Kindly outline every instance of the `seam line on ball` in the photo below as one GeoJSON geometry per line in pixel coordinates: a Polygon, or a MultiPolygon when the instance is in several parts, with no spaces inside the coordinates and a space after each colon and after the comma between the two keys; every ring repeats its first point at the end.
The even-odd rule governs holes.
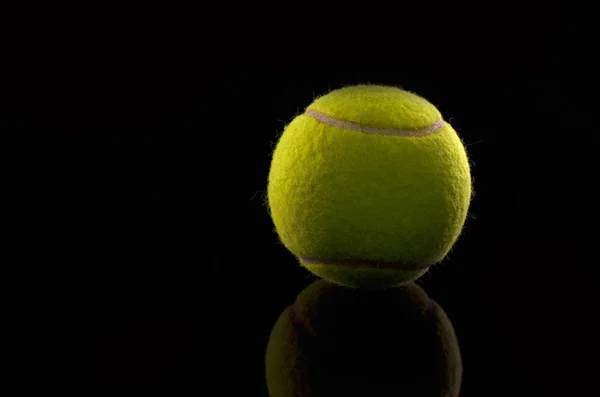
{"type": "Polygon", "coordinates": [[[305,115],[311,117],[324,124],[331,126],[338,127],[370,134],[391,135],[405,136],[420,137],[430,135],[440,130],[446,124],[442,119],[438,120],[429,126],[424,128],[412,130],[408,130],[389,128],[380,128],[365,126],[355,122],[335,118],[328,115],[312,109],[307,109],[305,115]]]}
{"type": "Polygon", "coordinates": [[[304,257],[299,257],[300,261],[306,264],[324,264],[341,265],[351,267],[367,267],[377,269],[384,269],[403,270],[416,271],[428,269],[432,265],[428,264],[410,264],[398,262],[385,262],[374,260],[364,260],[342,259],[324,259],[304,257]]]}

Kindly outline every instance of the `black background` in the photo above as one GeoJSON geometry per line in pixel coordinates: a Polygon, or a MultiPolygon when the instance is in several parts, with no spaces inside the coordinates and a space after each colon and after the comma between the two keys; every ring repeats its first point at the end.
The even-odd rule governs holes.
{"type": "Polygon", "coordinates": [[[438,12],[437,17],[454,22],[425,38],[430,45],[413,54],[403,44],[416,40],[399,26],[390,45],[358,44],[351,54],[335,32],[322,42],[290,40],[259,52],[260,40],[251,41],[241,28],[220,45],[207,33],[187,46],[140,44],[99,48],[103,37],[61,52],[40,34],[35,49],[17,43],[21,56],[5,56],[11,70],[2,76],[2,199],[4,323],[12,377],[27,386],[55,384],[163,386],[207,393],[266,396],[263,362],[269,332],[278,316],[313,279],[279,243],[263,201],[272,148],[284,125],[320,94],[345,85],[359,83],[395,84],[420,94],[436,105],[464,139],[472,161],[476,194],[464,232],[449,258],[418,282],[446,310],[455,327],[462,351],[465,371],[462,396],[549,395],[559,391],[569,395],[586,386],[598,357],[594,352],[595,280],[598,211],[596,94],[591,12],[578,8],[490,10],[473,19],[469,10],[438,12]],[[279,62],[270,60],[288,45],[279,62]],[[316,62],[305,62],[310,53],[316,62]]]}

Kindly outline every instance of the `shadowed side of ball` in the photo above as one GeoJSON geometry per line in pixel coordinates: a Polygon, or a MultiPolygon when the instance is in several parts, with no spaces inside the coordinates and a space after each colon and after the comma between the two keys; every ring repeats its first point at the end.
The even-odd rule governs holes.
{"type": "Polygon", "coordinates": [[[318,276],[348,286],[387,287],[409,282],[423,275],[430,266],[444,259],[461,233],[467,214],[472,192],[470,170],[464,145],[454,130],[435,107],[420,96],[394,87],[376,86],[353,86],[334,91],[316,100],[286,127],[273,153],[268,186],[268,204],[278,235],[285,246],[298,257],[302,265],[318,276]]]}
{"type": "Polygon", "coordinates": [[[455,397],[459,395],[462,376],[462,365],[458,343],[452,324],[440,306],[428,297],[421,288],[412,283],[380,291],[354,290],[338,286],[323,279],[312,284],[299,295],[295,303],[282,313],[272,330],[266,351],[266,379],[270,397],[363,396],[368,395],[373,397],[394,395],[432,397],[455,397]]]}
{"type": "Polygon", "coordinates": [[[335,259],[324,261],[323,259],[313,258],[299,257],[299,261],[303,266],[314,274],[322,278],[348,287],[357,288],[379,289],[399,285],[410,282],[420,277],[428,271],[430,264],[411,266],[404,262],[384,262],[380,260],[371,261],[359,260],[335,260],[335,259]]]}

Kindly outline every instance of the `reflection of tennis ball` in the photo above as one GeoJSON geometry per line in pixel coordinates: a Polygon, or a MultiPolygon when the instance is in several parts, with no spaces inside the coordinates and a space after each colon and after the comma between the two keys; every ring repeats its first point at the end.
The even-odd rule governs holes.
{"type": "Polygon", "coordinates": [[[266,352],[266,381],[270,397],[363,396],[392,396],[455,397],[459,395],[462,376],[462,366],[459,347],[453,327],[442,308],[414,283],[378,291],[346,288],[319,279],[299,294],[295,303],[283,312],[272,329],[266,352]]]}
{"type": "Polygon", "coordinates": [[[417,95],[394,87],[360,85],[339,89],[317,99],[285,128],[273,154],[268,187],[268,204],[277,231],[284,245],[299,258],[302,265],[317,275],[343,285],[359,287],[384,287],[408,282],[422,276],[429,267],[445,257],[459,236],[466,218],[472,191],[469,165],[464,146],[452,127],[442,119],[440,112],[429,102],[417,95]]]}

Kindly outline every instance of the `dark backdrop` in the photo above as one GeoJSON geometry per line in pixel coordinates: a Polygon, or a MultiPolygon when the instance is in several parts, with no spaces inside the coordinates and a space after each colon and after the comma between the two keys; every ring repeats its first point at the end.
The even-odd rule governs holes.
{"type": "MultiPolygon", "coordinates": [[[[429,57],[408,57],[395,50],[385,61],[368,63],[330,53],[329,61],[304,64],[292,56],[280,63],[246,57],[241,61],[223,61],[194,47],[202,62],[190,63],[174,56],[162,57],[151,51],[147,59],[126,49],[113,57],[84,52],[69,61],[42,44],[33,60],[17,65],[3,76],[1,132],[3,267],[6,343],[11,355],[11,374],[23,385],[102,385],[119,383],[189,389],[205,394],[266,396],[263,362],[268,335],[277,317],[314,278],[278,243],[263,200],[272,148],[283,127],[317,95],[344,85],[359,83],[397,84],[423,95],[438,107],[462,135],[471,156],[476,193],[465,231],[445,265],[436,267],[418,283],[446,310],[457,331],[465,365],[463,396],[549,395],[559,390],[569,395],[590,380],[597,357],[592,345],[597,260],[592,256],[598,243],[598,160],[597,96],[589,14],[583,10],[506,11],[496,18],[480,18],[450,41],[440,33],[429,57]]],[[[244,51],[243,45],[227,51],[244,51]]]]}

